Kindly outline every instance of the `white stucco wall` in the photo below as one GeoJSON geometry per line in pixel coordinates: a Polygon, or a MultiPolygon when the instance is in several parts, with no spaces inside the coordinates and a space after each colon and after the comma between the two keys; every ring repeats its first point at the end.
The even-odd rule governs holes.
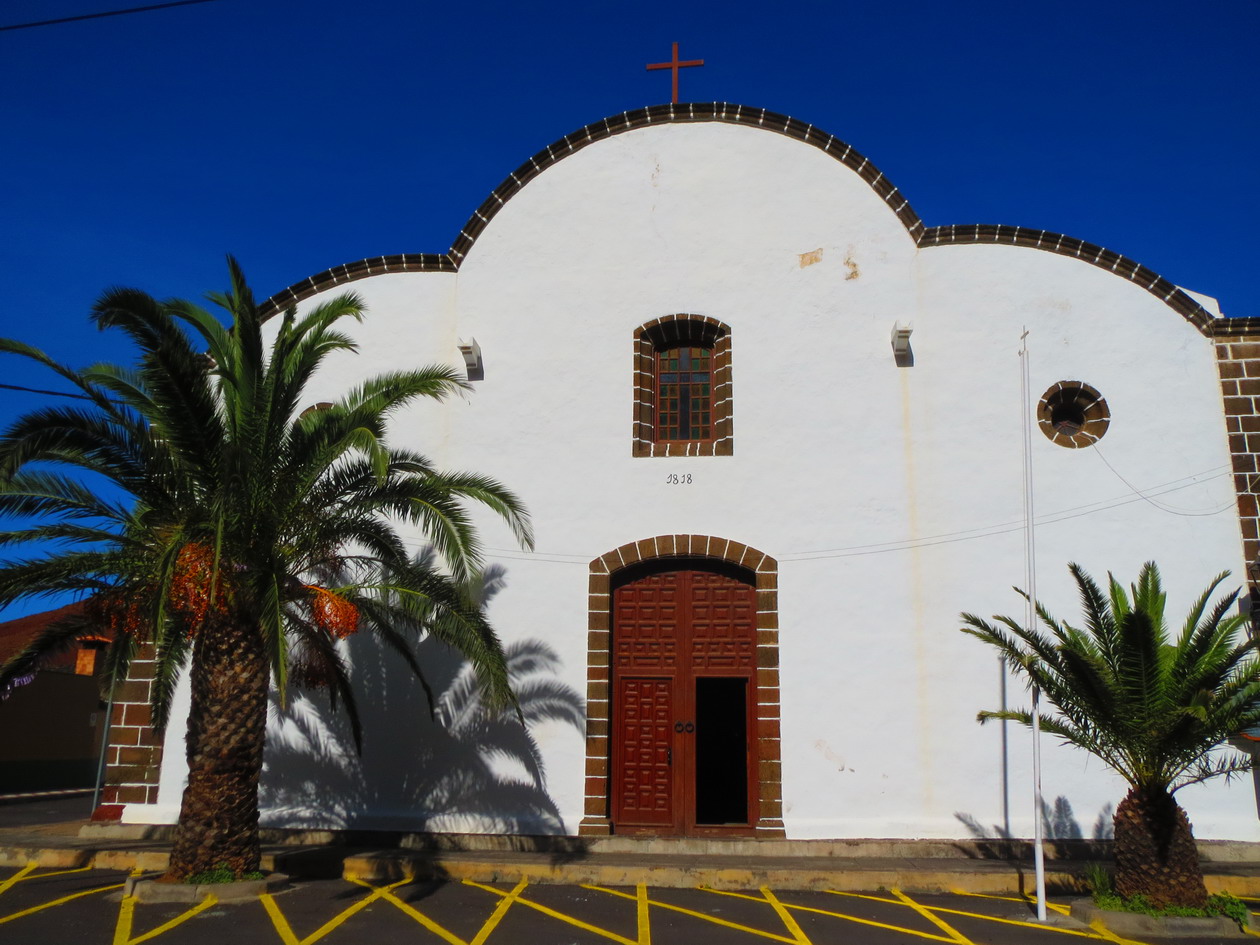
{"type": "MultiPolygon", "coordinates": [[[[987,827],[1003,822],[1001,727],[976,725],[976,711],[1000,704],[997,656],[958,629],[960,611],[1022,613],[1011,586],[1024,584],[1019,336],[1027,328],[1033,400],[1060,379],[1094,385],[1110,404],[1112,425],[1097,449],[1067,450],[1033,434],[1039,596],[1060,616],[1077,612],[1067,561],[1132,580],[1144,560],[1158,560],[1177,616],[1218,570],[1244,571],[1212,345],[1178,314],[1129,281],[1074,259],[1014,246],[954,245],[918,250],[899,220],[860,177],[813,147],[761,129],[718,124],[676,124],[631,131],[586,147],[546,170],[509,201],[475,242],[458,273],[390,274],[353,283],[371,313],[357,330],[359,356],[338,356],[312,391],[312,401],[335,395],[367,374],[437,361],[460,365],[456,339],[478,339],[486,371],[472,395],[402,415],[391,438],[424,451],[444,467],[490,473],[520,493],[535,519],[537,552],[515,551],[506,527],[481,514],[489,559],[506,570],[489,612],[509,646],[545,642],[555,655],[545,674],[580,699],[586,692],[588,562],[629,541],[676,532],[739,540],[779,560],[784,820],[790,837],[966,837],[965,816],[987,827]],[[673,312],[712,316],[731,326],[735,449],[730,457],[632,458],[632,331],[673,312]],[[896,367],[888,336],[895,321],[913,323],[914,366],[896,367]],[[690,473],[690,485],[668,485],[669,473],[690,473]],[[819,250],[819,261],[802,267],[801,254],[819,250]]],[[[446,797],[452,786],[426,781],[431,752],[464,750],[426,722],[423,704],[356,642],[352,656],[372,674],[362,699],[402,692],[369,732],[363,765],[297,764],[302,753],[345,754],[337,730],[303,706],[271,728],[264,823],[415,824],[417,794],[446,797]],[[371,789],[349,787],[375,771],[371,789]]],[[[572,724],[554,720],[533,730],[545,765],[545,790],[502,756],[479,813],[427,823],[448,829],[575,830],[582,816],[585,740],[572,724]]],[[[1067,797],[1087,837],[1100,810],[1124,796],[1121,784],[1088,758],[1045,741],[1045,795],[1067,797]]],[[[1260,840],[1251,782],[1193,788],[1182,794],[1198,836],[1260,840]]],[[[1010,824],[1016,834],[1031,835],[1027,733],[1009,729],[1010,824]]],[[[127,819],[172,818],[182,776],[182,730],[173,723],[165,754],[160,809],[129,807],[127,819]]],[[[1009,703],[1023,706],[1024,694],[1012,685],[1009,703]]]]}

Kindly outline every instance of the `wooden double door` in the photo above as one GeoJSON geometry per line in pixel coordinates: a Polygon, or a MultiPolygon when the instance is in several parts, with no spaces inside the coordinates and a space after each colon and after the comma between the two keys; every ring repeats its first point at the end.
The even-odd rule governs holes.
{"type": "Polygon", "coordinates": [[[689,835],[738,835],[752,832],[758,795],[756,746],[757,690],[756,663],[756,593],[751,572],[713,562],[651,563],[624,572],[613,588],[611,810],[614,832],[626,834],[689,835]]]}

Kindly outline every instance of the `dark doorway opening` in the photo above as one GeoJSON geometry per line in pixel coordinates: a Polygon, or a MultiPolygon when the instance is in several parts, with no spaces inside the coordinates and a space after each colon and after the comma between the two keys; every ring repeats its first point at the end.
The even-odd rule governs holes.
{"type": "Polygon", "coordinates": [[[748,771],[748,678],[698,677],[696,681],[696,824],[708,825],[749,824],[747,775],[748,771]]]}

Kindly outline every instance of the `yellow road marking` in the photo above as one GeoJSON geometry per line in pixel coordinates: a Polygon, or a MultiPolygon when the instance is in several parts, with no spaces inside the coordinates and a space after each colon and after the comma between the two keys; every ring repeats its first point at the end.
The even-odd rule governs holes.
{"type": "Polygon", "coordinates": [[[501,920],[511,906],[519,897],[528,884],[526,879],[522,878],[508,895],[502,899],[494,911],[471,942],[470,945],[482,945],[501,920]]]}
{"type": "Polygon", "coordinates": [[[56,906],[61,905],[76,899],[106,891],[122,888],[123,884],[113,884],[74,893],[61,898],[32,907],[0,918],[0,924],[56,906]]]}
{"type": "MultiPolygon", "coordinates": [[[[604,937],[624,945],[638,945],[638,943],[615,933],[567,915],[519,896],[515,901],[566,923],[604,937]]],[[[465,879],[464,884],[485,890],[501,897],[505,897],[511,895],[493,887],[465,879]]],[[[622,894],[627,898],[634,899],[635,897],[622,894]]]]}
{"type": "Polygon", "coordinates": [[[1072,935],[1090,938],[1096,938],[1101,937],[1110,941],[1124,941],[1120,939],[1107,938],[1114,933],[1108,932],[1104,934],[1086,932],[1075,929],[1062,928],[1033,921],[1005,918],[944,907],[936,907],[936,912],[983,920],[997,923],[1034,928],[1066,935],[1072,935]]]}
{"type": "Polygon", "coordinates": [[[813,945],[788,910],[774,895],[768,887],[761,887],[760,890],[765,899],[774,909],[786,927],[794,936],[796,941],[802,945],[813,945]]]}
{"type": "Polygon", "coordinates": [[[136,900],[135,896],[124,896],[122,900],[112,945],[137,945],[161,935],[211,907],[218,902],[217,898],[211,893],[188,910],[163,924],[135,938],[131,938],[136,900]]]}
{"type": "Polygon", "coordinates": [[[971,941],[943,920],[936,916],[931,909],[918,903],[897,889],[892,889],[891,893],[909,907],[947,934],[959,945],[975,945],[971,941]]]}
{"type": "MultiPolygon", "coordinates": [[[[1065,935],[1093,938],[1102,938],[1109,941],[1124,943],[1128,941],[1111,937],[1113,933],[1088,932],[1043,924],[1038,922],[1005,918],[945,907],[933,907],[934,912],[973,918],[995,923],[1033,928],[1065,935]]],[[[871,899],[877,899],[875,897],[832,890],[827,890],[828,893],[839,896],[847,896],[871,899]]],[[[895,902],[895,900],[878,899],[875,901],[895,902]]],[[[1147,945],[1147,943],[1132,943],[1132,945],[1147,945]]]]}
{"type": "Polygon", "coordinates": [[[636,909],[638,936],[638,945],[651,945],[649,910],[649,904],[646,885],[641,883],[636,885],[636,909]]]}
{"type": "MultiPolygon", "coordinates": [[[[1002,896],[969,892],[959,889],[952,889],[949,894],[961,897],[968,897],[1000,901],[1006,901],[1024,904],[1035,904],[1035,899],[1032,895],[1014,896],[1002,896]]],[[[1046,902],[1047,908],[1063,915],[1070,915],[1070,907],[1060,903],[1046,902]]]]}
{"type": "Polygon", "coordinates": [[[1126,939],[1107,929],[1101,920],[1096,920],[1090,924],[1090,928],[1097,932],[1099,937],[1116,945],[1147,945],[1147,943],[1126,939]]]}
{"type": "Polygon", "coordinates": [[[870,894],[836,891],[838,890],[825,890],[828,894],[845,897],[861,899],[892,904],[899,904],[895,898],[890,898],[886,896],[878,896],[870,894]]]}
{"type": "MultiPolygon", "coordinates": [[[[799,945],[800,940],[786,937],[722,919],[700,912],[648,898],[644,902],[654,907],[696,917],[721,926],[735,929],[762,937],[795,945],[799,945]]],[[[583,887],[618,897],[637,901],[638,897],[605,887],[583,884],[583,887]]],[[[759,902],[766,902],[758,897],[747,897],[759,902]]],[[[704,889],[703,891],[717,892],[714,890],[704,889]]]]}
{"type": "MultiPolygon", "coordinates": [[[[288,921],[270,894],[264,893],[259,897],[284,945],[308,945],[324,937],[352,916],[382,896],[386,892],[406,884],[407,880],[403,880],[382,888],[371,887],[373,892],[336,915],[313,933],[302,939],[297,938],[288,921]]],[[[352,880],[361,885],[366,885],[357,880],[352,880]]]]}
{"type": "MultiPolygon", "coordinates": [[[[898,931],[932,940],[953,943],[954,940],[941,936],[893,925],[888,925],[844,913],[835,912],[819,908],[789,903],[783,903],[787,909],[824,915],[830,917],[843,919],[862,924],[898,931]]],[[[706,888],[707,892],[758,902],[765,902],[763,898],[744,893],[706,888]]],[[[846,894],[839,894],[882,902],[893,905],[905,905],[897,900],[858,894],[846,894]]]]}
{"type": "MultiPolygon", "coordinates": [[[[943,907],[933,907],[934,912],[946,913],[998,923],[1039,929],[1045,931],[1094,939],[1102,937],[1095,933],[1049,926],[1034,922],[1003,918],[943,907]]],[[[934,940],[953,942],[953,939],[895,926],[883,926],[878,923],[842,913],[834,912],[818,908],[786,903],[787,908],[799,911],[810,912],[891,929],[934,940]]],[[[865,894],[851,893],[832,890],[826,890],[829,894],[873,901],[896,905],[904,905],[900,900],[865,894]]],[[[757,897],[735,892],[716,890],[709,890],[719,894],[760,901],[757,897]]]]}
{"type": "Polygon", "coordinates": [[[19,882],[30,873],[37,868],[37,863],[32,861],[12,876],[0,884],[0,894],[2,894],[14,885],[19,882]]]}
{"type": "MultiPolygon", "coordinates": [[[[439,924],[394,895],[392,891],[382,891],[381,899],[390,902],[425,928],[440,937],[451,945],[468,945],[464,940],[456,936],[439,924]]],[[[353,881],[363,885],[369,885],[358,879],[353,881]]]]}

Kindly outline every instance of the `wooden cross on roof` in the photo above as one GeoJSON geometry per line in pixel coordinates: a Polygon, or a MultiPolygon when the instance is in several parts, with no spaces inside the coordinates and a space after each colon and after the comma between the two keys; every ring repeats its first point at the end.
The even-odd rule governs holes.
{"type": "Polygon", "coordinates": [[[672,73],[672,92],[671,103],[678,103],[678,72],[679,68],[703,66],[704,60],[680,61],[678,57],[678,42],[673,42],[672,47],[672,60],[668,62],[652,64],[645,66],[648,71],[664,69],[670,69],[672,73]]]}

